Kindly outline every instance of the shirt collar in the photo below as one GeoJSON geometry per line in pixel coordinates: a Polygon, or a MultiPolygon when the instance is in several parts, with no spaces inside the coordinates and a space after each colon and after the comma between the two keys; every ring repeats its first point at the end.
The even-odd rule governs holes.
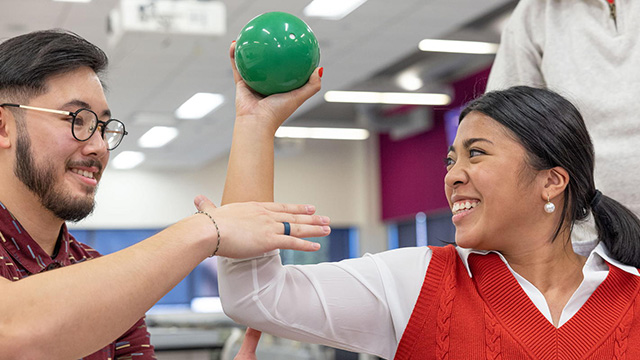
{"type": "Polygon", "coordinates": [[[14,260],[20,264],[25,270],[31,274],[35,274],[48,269],[64,266],[69,264],[69,234],[65,223],[61,228],[58,238],[58,250],[54,259],[43,250],[39,244],[30,236],[20,223],[0,201],[0,245],[4,247],[14,260]]]}
{"type": "MultiPolygon", "coordinates": [[[[588,257],[583,269],[583,273],[590,271],[597,271],[608,270],[608,264],[616,267],[632,275],[640,276],[638,269],[632,266],[624,264],[619,261],[612,258],[604,243],[595,241],[587,244],[586,242],[578,245],[581,251],[577,253],[588,257]],[[589,252],[584,255],[584,249],[590,248],[589,252]]],[[[476,254],[485,255],[489,253],[496,253],[512,272],[513,271],[502,254],[496,251],[468,249],[460,247],[456,247],[459,255],[464,265],[468,272],[470,277],[473,277],[468,262],[468,258],[470,254],[476,254]]],[[[573,244],[575,248],[577,244],[573,244]]]]}
{"type": "Polygon", "coordinates": [[[633,275],[640,276],[638,269],[630,265],[625,264],[613,258],[610,254],[608,248],[603,244],[605,243],[600,242],[593,251],[587,260],[585,267],[589,264],[591,268],[597,268],[601,264],[606,266],[605,262],[622,270],[628,273],[633,275]]]}

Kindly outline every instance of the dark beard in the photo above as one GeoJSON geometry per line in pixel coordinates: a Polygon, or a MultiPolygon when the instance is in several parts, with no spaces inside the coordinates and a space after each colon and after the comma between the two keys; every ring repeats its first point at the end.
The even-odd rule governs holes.
{"type": "MultiPolygon", "coordinates": [[[[16,163],[14,169],[15,174],[27,187],[31,191],[39,197],[43,206],[50,211],[57,217],[65,221],[76,222],[82,220],[93,212],[95,205],[94,197],[88,197],[81,199],[74,199],[63,191],[56,189],[56,185],[54,181],[54,174],[53,165],[37,167],[30,150],[31,145],[30,140],[26,135],[26,129],[24,128],[19,130],[16,144],[16,163]]],[[[87,187],[85,191],[89,194],[94,192],[94,188],[87,187]]]]}

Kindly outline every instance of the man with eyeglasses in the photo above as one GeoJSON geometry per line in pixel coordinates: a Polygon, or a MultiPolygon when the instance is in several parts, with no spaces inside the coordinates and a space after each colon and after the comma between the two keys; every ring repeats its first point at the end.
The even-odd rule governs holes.
{"type": "MultiPolygon", "coordinates": [[[[92,213],[97,186],[107,165],[110,151],[116,148],[127,133],[123,123],[112,118],[99,76],[107,66],[107,57],[100,49],[73,33],[55,30],[30,33],[9,39],[0,45],[0,189],[0,359],[155,359],[143,318],[144,313],[206,257],[216,255],[241,258],[256,256],[278,248],[315,251],[316,246],[297,237],[326,236],[328,232],[327,219],[315,215],[313,206],[264,203],[233,204],[217,208],[205,197],[200,196],[193,200],[199,212],[180,221],[154,236],[122,251],[102,257],[93,249],[74,240],[67,230],[65,221],[77,221],[92,213]]],[[[300,104],[318,90],[310,88],[308,92],[297,92],[300,104]]]]}

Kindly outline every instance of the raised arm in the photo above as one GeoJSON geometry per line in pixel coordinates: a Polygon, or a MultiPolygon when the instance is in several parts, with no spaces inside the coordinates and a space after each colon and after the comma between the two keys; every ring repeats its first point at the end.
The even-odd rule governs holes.
{"type": "Polygon", "coordinates": [[[301,105],[309,98],[320,90],[321,84],[321,68],[315,70],[307,84],[302,87],[291,92],[264,97],[251,91],[239,74],[235,66],[234,58],[235,42],[230,46],[230,55],[236,89],[236,117],[222,204],[247,201],[273,201],[274,143],[274,135],[279,126],[301,105]]]}
{"type": "MultiPolygon", "coordinates": [[[[219,290],[225,313],[237,322],[278,336],[306,342],[318,343],[353,351],[366,352],[386,357],[392,356],[397,345],[394,320],[384,291],[395,288],[394,284],[383,286],[387,265],[373,257],[348,260],[343,262],[301,266],[283,266],[277,251],[242,260],[219,258],[219,290]]],[[[236,119],[223,199],[225,203],[243,201],[269,201],[273,199],[274,136],[277,129],[296,108],[319,90],[321,70],[317,69],[304,87],[289,93],[261,97],[249,90],[236,71],[233,59],[234,45],[230,51],[236,86],[236,119]]]]}

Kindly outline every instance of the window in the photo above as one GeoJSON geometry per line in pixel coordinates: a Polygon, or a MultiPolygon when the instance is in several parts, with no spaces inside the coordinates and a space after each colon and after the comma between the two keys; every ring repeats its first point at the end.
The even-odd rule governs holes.
{"type": "Polygon", "coordinates": [[[455,242],[455,228],[451,221],[451,212],[447,212],[428,215],[419,212],[414,218],[388,225],[389,249],[401,247],[422,246],[428,245],[435,246],[443,246],[455,242]]]}

